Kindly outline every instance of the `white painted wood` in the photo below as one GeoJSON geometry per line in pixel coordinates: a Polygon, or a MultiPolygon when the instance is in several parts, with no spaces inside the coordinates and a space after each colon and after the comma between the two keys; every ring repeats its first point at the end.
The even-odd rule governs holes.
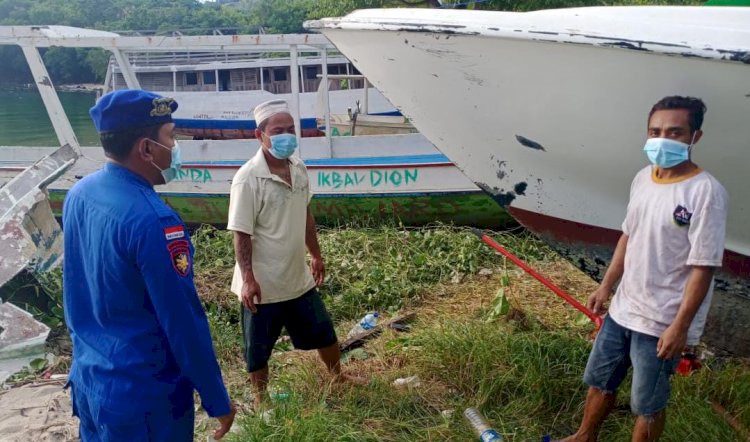
{"type": "Polygon", "coordinates": [[[65,113],[61,103],[52,83],[51,79],[37,48],[26,46],[21,47],[36,84],[37,89],[41,95],[60,145],[69,145],[77,152],[81,149],[70,123],[65,113]]]}
{"type": "Polygon", "coordinates": [[[327,49],[326,50],[321,51],[322,64],[321,62],[322,70],[322,79],[319,88],[322,95],[324,117],[325,133],[327,143],[329,150],[329,155],[330,157],[331,145],[331,113],[329,97],[329,83],[330,79],[328,73],[327,49]]]}
{"type": "MultiPolygon", "coordinates": [[[[292,45],[290,49],[290,58],[291,62],[290,69],[291,83],[292,87],[291,108],[293,114],[298,145],[300,144],[301,136],[301,130],[300,117],[301,113],[300,108],[300,88],[298,72],[299,70],[297,45],[292,45]]],[[[300,152],[302,151],[301,144],[300,146],[300,152]]]]}
{"type": "Polygon", "coordinates": [[[700,96],[707,104],[704,139],[693,149],[695,161],[718,178],[729,191],[731,204],[727,233],[727,249],[750,256],[750,195],[747,191],[747,168],[750,163],[750,126],[747,122],[750,106],[750,8],[708,7],[632,7],[624,8],[592,8],[521,13],[405,9],[360,11],[346,17],[307,23],[321,30],[360,71],[411,120],[414,125],[473,180],[501,193],[511,193],[520,182],[528,185],[523,195],[516,193],[512,206],[558,218],[618,230],[625,214],[630,182],[637,171],[648,163],[641,150],[646,138],[646,120],[651,105],[666,95],[700,96]],[[544,151],[523,146],[518,137],[524,137],[544,147],[544,151]]]}
{"type": "Polygon", "coordinates": [[[116,48],[110,49],[115,57],[120,68],[121,72],[129,89],[140,89],[140,85],[138,80],[128,60],[126,55],[122,53],[122,51],[116,48]]]}
{"type": "MultiPolygon", "coordinates": [[[[440,152],[420,134],[338,137],[332,137],[334,160],[328,158],[327,144],[324,137],[302,138],[302,151],[307,154],[301,158],[308,161],[308,172],[313,192],[320,195],[342,195],[395,193],[399,194],[461,192],[479,192],[478,188],[452,164],[434,163],[412,164],[404,163],[379,167],[377,163],[366,167],[340,167],[335,159],[355,159],[359,158],[425,155],[436,155],[440,152]],[[433,164],[443,164],[437,167],[433,164]]],[[[228,194],[232,177],[243,163],[253,157],[259,147],[257,140],[198,141],[193,140],[180,140],[184,166],[177,181],[157,188],[161,192],[200,194],[228,194]],[[229,167],[217,169],[212,165],[225,164],[229,161],[234,163],[229,167]]],[[[44,148],[14,147],[2,146],[0,150],[0,184],[14,177],[20,170],[56,149],[50,147],[44,148]]],[[[100,169],[105,160],[101,147],[83,147],[83,156],[70,170],[50,186],[50,190],[67,190],[82,177],[100,169]]]]}
{"type": "MultiPolygon", "coordinates": [[[[253,110],[256,105],[268,100],[277,99],[287,100],[293,108],[293,94],[276,94],[263,90],[247,91],[217,92],[161,92],[172,97],[179,103],[179,107],[174,114],[174,118],[187,119],[224,120],[254,120],[253,110]]],[[[363,90],[350,89],[348,90],[331,90],[328,94],[331,112],[335,114],[345,114],[348,108],[354,109],[357,101],[362,101],[363,90]]],[[[318,109],[318,92],[299,93],[299,100],[300,118],[307,118],[324,117],[322,109],[318,109]]],[[[372,113],[382,113],[396,111],[395,107],[376,89],[371,87],[368,92],[369,96],[369,106],[372,113]]]]}
{"type": "Polygon", "coordinates": [[[251,50],[256,51],[260,50],[270,52],[288,50],[290,45],[296,45],[306,50],[332,46],[324,36],[312,34],[284,34],[201,36],[181,36],[177,37],[161,36],[121,36],[117,33],[62,26],[0,26],[0,44],[20,44],[39,47],[61,46],[68,47],[99,47],[107,49],[117,48],[123,51],[169,52],[190,50],[197,51],[230,51],[239,52],[251,50]]]}

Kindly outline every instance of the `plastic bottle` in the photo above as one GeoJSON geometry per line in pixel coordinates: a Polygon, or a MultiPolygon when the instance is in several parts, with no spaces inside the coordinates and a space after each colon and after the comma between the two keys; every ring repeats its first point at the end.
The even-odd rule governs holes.
{"type": "Polygon", "coordinates": [[[489,425],[479,411],[474,408],[467,408],[464,412],[464,416],[469,422],[479,437],[481,442],[503,442],[502,437],[492,428],[489,425]]]}
{"type": "Polygon", "coordinates": [[[372,312],[374,313],[369,313],[362,318],[357,325],[352,328],[347,335],[347,339],[353,336],[363,332],[371,329],[376,326],[377,322],[379,316],[377,312],[372,312]]]}

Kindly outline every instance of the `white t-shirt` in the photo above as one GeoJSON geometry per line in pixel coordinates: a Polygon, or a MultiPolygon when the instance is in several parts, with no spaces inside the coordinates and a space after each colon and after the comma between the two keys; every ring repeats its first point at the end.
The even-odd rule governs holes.
{"type": "MultiPolygon", "coordinates": [[[[295,299],[313,288],[315,284],[306,260],[305,236],[308,204],[312,196],[306,169],[301,160],[295,157],[289,158],[292,181],[291,187],[279,177],[270,172],[261,147],[256,155],[239,169],[232,181],[227,229],[248,234],[252,237],[252,260],[253,272],[261,291],[261,305],[295,299]]],[[[242,273],[236,262],[230,290],[241,298],[241,291],[244,283],[242,273]]]]}
{"type": "MultiPolygon", "coordinates": [[[[684,290],[693,266],[721,266],[724,248],[728,198],[726,190],[714,177],[700,169],[690,176],[674,180],[663,180],[655,177],[655,168],[648,166],[638,173],[632,183],[626,217],[621,229],[628,237],[623,276],[608,312],[618,324],[629,329],[659,338],[676,317],[684,295],[684,290]]],[[[697,344],[703,331],[713,292],[713,281],[705,298],[694,318],[688,332],[688,346],[697,344]]]]}

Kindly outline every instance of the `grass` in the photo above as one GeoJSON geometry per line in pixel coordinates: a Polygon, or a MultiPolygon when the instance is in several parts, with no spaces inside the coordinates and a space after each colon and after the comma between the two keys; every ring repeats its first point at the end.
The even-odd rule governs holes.
{"type": "MultiPolygon", "coordinates": [[[[418,312],[410,333],[388,330],[346,359],[344,370],[370,379],[368,386],[332,386],[315,353],[296,351],[280,341],[270,362],[272,390],[289,393],[289,398],[273,402],[274,416],[267,422],[251,413],[252,396],[242,358],[238,300],[229,290],[234,262],[230,233],[207,227],[194,232],[196,285],[207,312],[216,350],[230,395],[240,406],[240,433],[226,437],[231,441],[476,441],[461,412],[467,407],[478,407],[507,441],[538,441],[545,433],[557,438],[573,431],[580,420],[586,388],[580,380],[590,347],[593,326],[542,286],[477,240],[468,230],[444,226],[416,230],[384,226],[322,230],[319,237],[329,273],[322,292],[341,337],[366,311],[379,310],[384,320],[406,310],[418,312]],[[401,389],[391,385],[396,378],[418,375],[421,386],[401,389]]],[[[750,424],[750,368],[747,361],[736,359],[708,360],[703,369],[689,377],[675,377],[664,441],[747,441],[750,424]]],[[[591,280],[532,237],[520,232],[493,232],[492,236],[558,285],[581,300],[596,287],[591,280]]],[[[604,427],[600,440],[613,441],[628,440],[633,421],[626,392],[604,427]]],[[[198,412],[196,441],[203,441],[216,423],[198,412]]],[[[43,280],[52,304],[59,305],[59,275],[43,280]]],[[[626,379],[622,392],[628,391],[630,382],[626,379]]],[[[60,318],[44,317],[49,324],[60,318]]]]}
{"type": "MultiPolygon", "coordinates": [[[[538,283],[509,264],[464,229],[440,226],[416,230],[392,227],[322,230],[320,238],[329,276],[322,291],[341,337],[365,311],[380,310],[386,318],[408,309],[418,312],[410,333],[386,331],[345,363],[345,370],[370,379],[368,386],[332,386],[314,352],[300,352],[279,344],[271,362],[271,389],[291,393],[287,399],[273,402],[274,415],[268,422],[252,414],[247,406],[252,400],[242,363],[236,298],[226,289],[231,276],[231,237],[226,233],[204,228],[196,233],[196,268],[199,291],[206,302],[216,346],[231,396],[242,403],[241,433],[227,437],[229,441],[459,441],[476,440],[461,415],[466,406],[478,407],[507,441],[538,441],[545,433],[557,438],[575,430],[581,415],[586,388],[580,380],[590,348],[592,326],[538,283]],[[421,379],[420,387],[400,389],[391,385],[395,379],[414,375],[421,379]]],[[[708,360],[701,371],[689,377],[676,377],[664,441],[745,441],[750,423],[750,369],[740,360],[708,360]],[[735,418],[739,429],[734,429],[711,405],[717,402],[735,418]]],[[[500,232],[492,236],[560,286],[583,299],[596,285],[533,238],[516,232],[500,232]]],[[[628,440],[633,421],[626,394],[621,394],[617,407],[603,429],[602,440],[628,440]]],[[[199,431],[196,441],[206,437],[199,431]]]]}

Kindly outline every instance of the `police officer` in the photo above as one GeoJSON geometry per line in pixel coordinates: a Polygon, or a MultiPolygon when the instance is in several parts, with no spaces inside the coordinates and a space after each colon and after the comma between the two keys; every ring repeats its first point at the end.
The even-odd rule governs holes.
{"type": "Polygon", "coordinates": [[[174,135],[172,113],[178,108],[175,100],[140,90],[123,90],[104,95],[90,111],[108,161],[102,169],[84,178],[69,191],[63,207],[63,221],[65,237],[64,275],[64,303],[66,320],[73,343],[73,362],[69,377],[74,414],[80,418],[81,441],[192,441],[194,428],[193,389],[199,393],[203,408],[221,424],[213,436],[220,439],[231,427],[236,412],[226,391],[212,345],[208,323],[193,282],[193,247],[186,229],[178,215],[159,198],[152,186],[173,181],[180,166],[180,150],[174,135]]]}

